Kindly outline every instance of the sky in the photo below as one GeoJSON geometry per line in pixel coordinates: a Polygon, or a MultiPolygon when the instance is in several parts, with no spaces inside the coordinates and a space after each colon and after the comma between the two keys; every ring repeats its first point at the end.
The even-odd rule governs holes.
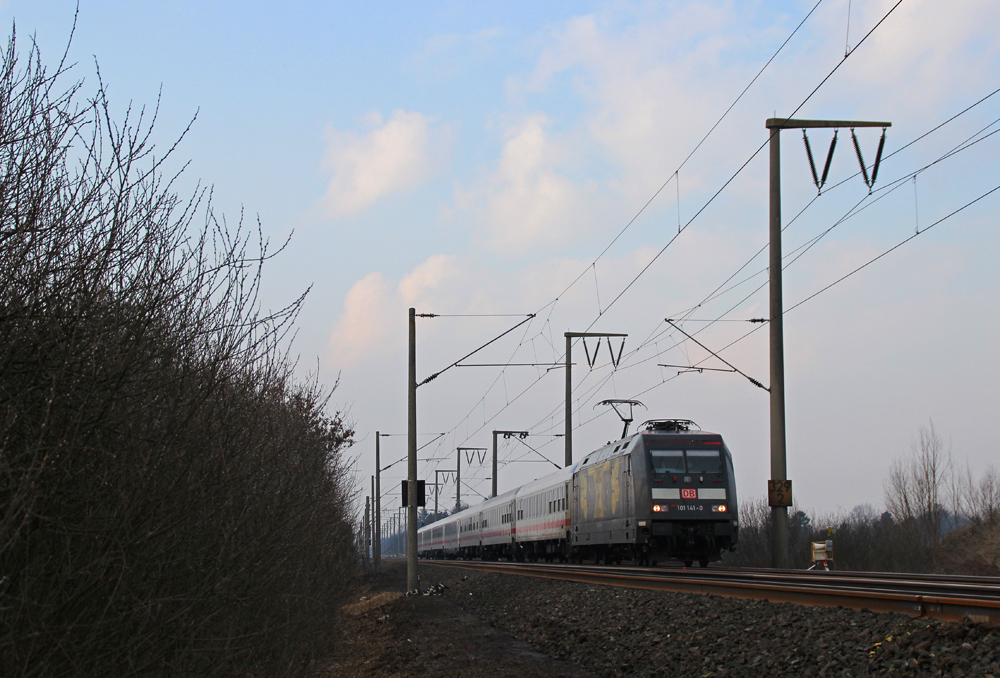
{"type": "MultiPolygon", "coordinates": [[[[788,475],[799,507],[823,514],[883,503],[883,479],[893,459],[908,456],[921,428],[933,424],[959,468],[977,474],[996,461],[1000,426],[1000,285],[998,212],[1000,173],[1000,110],[1000,5],[989,0],[714,2],[235,2],[81,0],[68,54],[73,77],[95,88],[98,66],[116,113],[159,106],[154,139],[164,151],[193,123],[167,167],[188,165],[176,187],[183,196],[206,184],[218,214],[259,223],[271,243],[290,242],[264,273],[262,305],[280,309],[308,288],[292,350],[303,378],[316,372],[356,428],[356,476],[362,496],[374,471],[375,433],[406,432],[407,308],[440,316],[417,321],[417,374],[422,380],[527,319],[465,362],[508,366],[452,368],[417,389],[422,478],[455,467],[456,447],[491,447],[493,429],[530,431],[526,442],[501,441],[498,483],[502,492],[548,472],[563,459],[564,370],[519,364],[563,362],[565,331],[627,333],[617,368],[604,343],[591,369],[579,341],[573,348],[574,458],[621,435],[621,422],[600,400],[637,397],[636,420],[682,417],[723,435],[734,457],[741,498],[764,496],[769,475],[769,395],[736,372],[683,371],[669,365],[729,368],[664,321],[667,317],[749,377],[769,385],[768,327],[747,320],[767,316],[768,117],[891,122],[873,191],[861,177],[849,128],[840,129],[827,183],[818,195],[799,130],[781,133],[788,475]],[[818,295],[811,296],[896,246],[892,251],[818,295]]],[[[5,0],[0,15],[23,49],[33,35],[50,67],[58,63],[73,29],[74,0],[5,0]]],[[[462,458],[463,500],[489,494],[489,459],[462,458]]],[[[393,512],[405,462],[384,470],[384,509],[393,512]]],[[[856,129],[865,163],[873,163],[882,129],[856,129]]],[[[833,133],[817,128],[808,135],[820,174],[833,133]]],[[[381,439],[383,467],[406,455],[405,436],[381,439]]],[[[441,486],[441,505],[454,503],[454,484],[441,486]]]]}

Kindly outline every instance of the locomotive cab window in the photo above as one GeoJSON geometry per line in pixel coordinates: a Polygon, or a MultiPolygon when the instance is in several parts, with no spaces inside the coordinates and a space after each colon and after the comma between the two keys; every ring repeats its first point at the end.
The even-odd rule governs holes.
{"type": "Polygon", "coordinates": [[[687,465],[688,473],[697,474],[710,473],[717,474],[722,472],[722,462],[719,450],[687,450],[686,454],[687,458],[687,465]]]}
{"type": "Polygon", "coordinates": [[[684,453],[683,450],[674,450],[652,449],[650,451],[654,473],[657,475],[662,475],[674,473],[685,473],[684,453]]]}

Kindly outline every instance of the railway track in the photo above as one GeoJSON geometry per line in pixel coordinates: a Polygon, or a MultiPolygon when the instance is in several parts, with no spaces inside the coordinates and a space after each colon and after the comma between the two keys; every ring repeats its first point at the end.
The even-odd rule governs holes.
{"type": "Polygon", "coordinates": [[[536,564],[465,561],[438,561],[424,560],[423,564],[605,585],[651,590],[711,594],[729,597],[820,606],[903,613],[915,617],[928,617],[948,621],[958,621],[965,618],[1000,625],[1000,578],[983,578],[956,576],[911,575],[891,573],[829,572],[778,570],[699,569],[589,566],[584,565],[536,564]]]}

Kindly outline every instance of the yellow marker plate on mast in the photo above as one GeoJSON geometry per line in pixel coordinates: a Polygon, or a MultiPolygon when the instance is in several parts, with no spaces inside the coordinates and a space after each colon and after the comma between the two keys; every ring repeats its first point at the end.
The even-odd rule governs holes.
{"type": "Polygon", "coordinates": [[[792,504],[792,480],[768,480],[768,505],[774,507],[790,507],[792,504]]]}

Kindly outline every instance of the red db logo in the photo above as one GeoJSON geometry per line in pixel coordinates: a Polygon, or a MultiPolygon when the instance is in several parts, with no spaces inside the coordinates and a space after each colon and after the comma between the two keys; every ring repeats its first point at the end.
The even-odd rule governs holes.
{"type": "Polygon", "coordinates": [[[697,489],[681,489],[681,499],[697,499],[697,489]]]}

